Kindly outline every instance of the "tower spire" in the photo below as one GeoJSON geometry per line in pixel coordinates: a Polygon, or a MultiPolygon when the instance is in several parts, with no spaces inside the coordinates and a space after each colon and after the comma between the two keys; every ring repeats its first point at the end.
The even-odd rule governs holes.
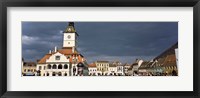
{"type": "Polygon", "coordinates": [[[76,33],[75,27],[74,26],[74,22],[69,22],[69,23],[66,29],[63,33],[76,33]]]}
{"type": "Polygon", "coordinates": [[[74,22],[69,22],[69,25],[67,26],[73,26],[74,28],[74,22]]]}

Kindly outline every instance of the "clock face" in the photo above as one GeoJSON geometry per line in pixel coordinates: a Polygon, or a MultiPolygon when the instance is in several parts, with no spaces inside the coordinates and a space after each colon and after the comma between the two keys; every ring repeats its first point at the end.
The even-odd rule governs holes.
{"type": "Polygon", "coordinates": [[[69,35],[66,37],[69,39],[72,37],[69,35]]]}

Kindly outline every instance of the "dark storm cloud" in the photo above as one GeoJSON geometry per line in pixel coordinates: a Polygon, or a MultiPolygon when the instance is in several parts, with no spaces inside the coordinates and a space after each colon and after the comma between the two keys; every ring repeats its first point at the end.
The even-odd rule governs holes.
{"type": "MultiPolygon", "coordinates": [[[[174,44],[178,41],[178,22],[75,22],[75,27],[79,36],[78,42],[79,46],[79,51],[91,62],[98,59],[125,59],[129,60],[129,61],[138,57],[145,58],[151,58],[156,56],[174,44]]],[[[62,43],[63,37],[62,32],[68,24],[67,22],[22,22],[23,44],[23,57],[28,60],[35,60],[36,56],[40,58],[45,54],[51,49],[52,50],[55,46],[62,47],[62,43]]]]}

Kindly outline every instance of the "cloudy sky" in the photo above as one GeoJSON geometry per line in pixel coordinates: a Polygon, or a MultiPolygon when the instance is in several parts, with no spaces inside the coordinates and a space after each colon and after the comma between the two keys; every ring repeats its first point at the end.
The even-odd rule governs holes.
{"type": "MultiPolygon", "coordinates": [[[[78,42],[78,49],[81,54],[87,59],[88,63],[98,60],[111,60],[109,61],[118,60],[123,63],[127,62],[128,63],[133,63],[136,58],[146,60],[150,60],[152,59],[177,42],[178,40],[178,22],[75,22],[75,26],[76,30],[79,35],[78,42]]],[[[35,61],[38,59],[42,58],[45,54],[49,52],[49,50],[54,50],[54,47],[62,48],[63,32],[66,28],[69,22],[22,22],[22,55],[25,61],[35,61]]]]}

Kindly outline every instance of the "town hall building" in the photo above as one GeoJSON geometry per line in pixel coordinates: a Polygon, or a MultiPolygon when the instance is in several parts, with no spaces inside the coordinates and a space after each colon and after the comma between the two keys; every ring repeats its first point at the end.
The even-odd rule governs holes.
{"type": "Polygon", "coordinates": [[[37,71],[37,76],[80,76],[87,75],[87,66],[86,61],[83,55],[80,54],[77,50],[77,39],[79,35],[78,34],[76,31],[74,24],[74,22],[69,22],[68,26],[64,32],[63,33],[63,45],[61,49],[57,49],[57,47],[55,47],[54,51],[51,51],[51,50],[39,60],[38,59],[36,69],[37,71]]]}

